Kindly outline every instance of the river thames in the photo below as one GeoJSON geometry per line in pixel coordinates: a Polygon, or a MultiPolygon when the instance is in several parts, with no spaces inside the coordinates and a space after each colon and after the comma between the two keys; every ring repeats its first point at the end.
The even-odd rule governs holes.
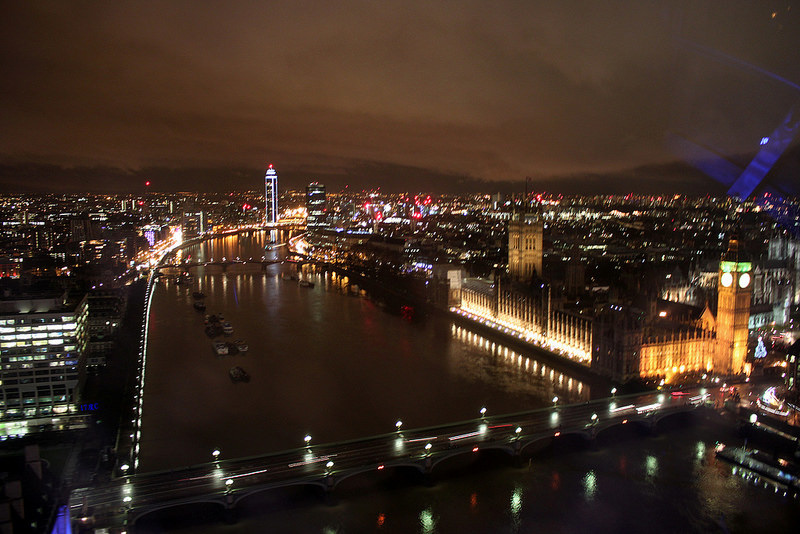
{"type": "MultiPolygon", "coordinates": [[[[407,429],[477,418],[481,406],[498,415],[548,406],[557,395],[562,403],[589,400],[593,386],[529,353],[523,354],[454,324],[445,315],[431,314],[421,320],[409,320],[378,305],[346,277],[305,267],[298,276],[314,284],[307,288],[288,278],[297,265],[285,262],[285,246],[266,249],[265,233],[214,239],[178,252],[177,260],[266,259],[278,261],[263,270],[254,265],[211,266],[192,269],[193,281],[179,284],[165,276],[156,286],[151,312],[142,427],[140,473],[211,461],[211,451],[218,447],[223,457],[240,457],[299,447],[308,433],[317,444],[390,432],[399,418],[407,429]],[[205,293],[206,314],[223,314],[235,332],[223,341],[245,340],[250,349],[244,354],[217,357],[204,330],[204,315],[193,308],[195,290],[205,293]],[[232,366],[242,366],[252,378],[249,383],[232,383],[228,372],[232,366]]],[[[738,439],[725,425],[696,418],[668,424],[654,436],[639,436],[629,429],[605,439],[597,450],[585,450],[582,444],[566,442],[558,451],[551,447],[518,468],[491,457],[476,458],[477,466],[456,466],[433,486],[392,478],[356,481],[337,490],[335,503],[324,504],[316,494],[299,490],[270,492],[244,501],[236,525],[221,524],[212,510],[168,513],[143,519],[137,531],[234,532],[586,532],[724,532],[783,531],[799,520],[797,502],[746,483],[713,457],[714,441],[738,439]]]]}

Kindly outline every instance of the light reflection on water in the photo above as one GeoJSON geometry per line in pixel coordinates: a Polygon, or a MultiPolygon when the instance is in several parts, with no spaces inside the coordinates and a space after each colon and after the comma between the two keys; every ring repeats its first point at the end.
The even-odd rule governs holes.
{"type": "MultiPolygon", "coordinates": [[[[554,395],[570,400],[588,399],[589,386],[524,354],[454,324],[435,313],[422,321],[410,322],[388,311],[345,276],[312,268],[288,263],[263,267],[259,264],[210,265],[191,268],[192,281],[180,283],[166,275],[156,286],[152,310],[144,410],[142,463],[145,470],[167,468],[203,461],[214,447],[223,447],[232,458],[294,447],[306,432],[312,432],[317,443],[379,434],[391,429],[400,416],[408,429],[473,418],[480,407],[486,405],[493,415],[547,406],[554,395]],[[206,314],[222,314],[234,327],[233,339],[244,339],[250,347],[247,355],[216,359],[203,329],[203,315],[192,308],[194,290],[205,293],[206,314]],[[251,383],[233,387],[226,373],[232,365],[242,365],[251,377],[251,383]],[[315,283],[314,288],[303,288],[282,274],[292,272],[315,283]],[[175,459],[172,450],[181,450],[181,457],[175,459]]],[[[263,234],[213,240],[180,252],[181,257],[199,261],[211,258],[261,257],[265,243],[263,234]]],[[[286,250],[269,251],[282,257],[286,250]]]]}
{"type": "MultiPolygon", "coordinates": [[[[247,338],[250,355],[216,360],[202,331],[202,315],[191,310],[191,289],[166,280],[158,286],[154,304],[143,427],[143,465],[170,468],[179,450],[178,464],[206,461],[215,446],[229,457],[299,446],[308,431],[316,443],[391,431],[400,416],[406,428],[473,417],[484,403],[492,414],[551,405],[554,396],[567,400],[588,399],[589,386],[549,365],[445,320],[411,324],[377,307],[344,276],[316,272],[314,289],[303,289],[279,276],[288,266],[273,265],[264,272],[209,267],[195,270],[194,287],[206,293],[210,312],[223,310],[236,329],[235,338],[247,338]],[[224,378],[231,361],[243,362],[253,377],[252,383],[237,388],[224,378]],[[237,307],[231,289],[235,284],[239,300],[237,307]]],[[[341,496],[335,506],[324,505],[316,495],[299,504],[269,495],[243,502],[239,524],[193,526],[184,532],[363,532],[554,532],[627,531],[672,532],[720,531],[718,522],[723,516],[733,532],[784,530],[792,522],[785,502],[740,478],[715,460],[712,445],[718,437],[701,425],[621,442],[596,450],[533,458],[529,468],[499,468],[435,482],[435,486],[407,485],[388,487],[365,486],[363,491],[341,496]]],[[[263,246],[257,235],[243,240],[227,239],[210,245],[215,257],[244,255],[263,246]]],[[[211,252],[197,246],[192,257],[210,257],[211,252]]],[[[551,413],[553,427],[558,425],[558,412],[551,413]]]]}

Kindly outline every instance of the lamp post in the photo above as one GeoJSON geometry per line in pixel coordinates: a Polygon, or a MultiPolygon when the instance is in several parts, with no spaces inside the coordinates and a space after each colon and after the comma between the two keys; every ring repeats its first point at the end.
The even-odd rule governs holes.
{"type": "Polygon", "coordinates": [[[398,419],[395,424],[397,432],[400,432],[401,428],[403,424],[402,420],[400,420],[398,419]]]}
{"type": "Polygon", "coordinates": [[[615,387],[611,389],[611,395],[614,396],[615,396],[617,392],[617,388],[615,387]]]}
{"type": "Polygon", "coordinates": [[[303,439],[304,439],[305,445],[308,447],[310,447],[310,442],[312,438],[310,434],[306,434],[303,439]]]}
{"type": "Polygon", "coordinates": [[[218,466],[218,460],[219,456],[221,453],[219,449],[214,449],[212,452],[212,456],[214,460],[214,461],[218,466]]]}
{"type": "Polygon", "coordinates": [[[484,405],[479,411],[481,415],[482,418],[486,416],[485,415],[486,413],[487,409],[484,405]]]}
{"type": "Polygon", "coordinates": [[[552,400],[553,405],[556,406],[558,402],[559,399],[558,396],[554,396],[552,400]]]}
{"type": "Polygon", "coordinates": [[[233,483],[233,479],[229,478],[225,481],[226,490],[225,488],[225,490],[226,494],[230,492],[233,483]]]}
{"type": "Polygon", "coordinates": [[[424,448],[425,450],[425,455],[426,457],[430,455],[431,447],[432,449],[432,445],[431,443],[427,443],[424,448]]]}

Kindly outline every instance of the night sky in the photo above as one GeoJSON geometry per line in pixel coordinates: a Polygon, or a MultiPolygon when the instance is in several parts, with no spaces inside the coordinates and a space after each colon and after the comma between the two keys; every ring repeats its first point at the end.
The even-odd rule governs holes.
{"type": "Polygon", "coordinates": [[[5,190],[135,190],[143,176],[154,177],[154,189],[257,189],[268,161],[274,163],[284,186],[299,186],[311,180],[381,186],[388,190],[472,188],[533,179],[538,186],[566,192],[607,188],[717,191],[720,185],[675,163],[686,157],[667,141],[675,134],[742,165],[800,100],[800,7],[788,2],[571,2],[429,2],[310,2],[162,1],[153,2],[2,2],[0,25],[2,88],[0,107],[0,187],[5,190]]]}

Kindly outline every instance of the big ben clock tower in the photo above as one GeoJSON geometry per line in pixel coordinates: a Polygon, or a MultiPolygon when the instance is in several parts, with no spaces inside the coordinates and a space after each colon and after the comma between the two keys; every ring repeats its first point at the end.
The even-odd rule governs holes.
{"type": "Polygon", "coordinates": [[[720,263],[718,285],[718,301],[716,323],[716,357],[714,363],[714,372],[722,374],[738,374],[746,372],[745,359],[747,353],[748,331],[748,324],[750,313],[752,279],[751,274],[752,266],[750,262],[740,261],[737,239],[731,237],[728,251],[724,254],[720,263]]]}

